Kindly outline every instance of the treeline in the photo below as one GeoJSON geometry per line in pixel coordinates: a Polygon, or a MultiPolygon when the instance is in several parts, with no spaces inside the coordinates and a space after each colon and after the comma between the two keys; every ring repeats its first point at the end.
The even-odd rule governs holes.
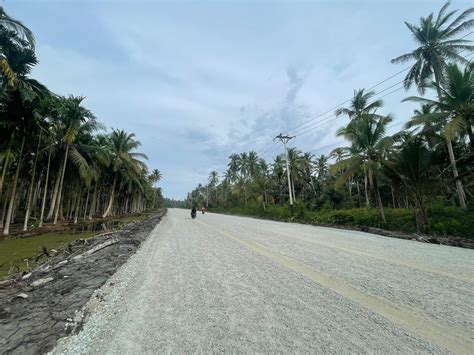
{"type": "MultiPolygon", "coordinates": [[[[460,14],[448,10],[449,2],[436,14],[420,19],[419,25],[406,24],[418,46],[413,51],[392,60],[392,63],[414,62],[404,81],[405,89],[415,85],[420,93],[418,97],[408,97],[403,101],[415,101],[421,104],[399,133],[392,135],[386,134],[393,117],[383,113],[383,102],[376,99],[374,91],[356,90],[350,105],[336,110],[335,115],[349,118],[349,123],[338,130],[337,135],[344,138],[348,145],[334,149],[329,155],[314,156],[292,147],[288,151],[290,188],[287,179],[286,158],[284,154],[276,156],[271,162],[267,162],[254,151],[230,155],[227,169],[220,180],[217,171],[210,172],[208,181],[188,194],[186,201],[188,206],[194,204],[225,209],[260,206],[262,210],[287,205],[291,194],[299,210],[308,211],[343,209],[366,209],[377,208],[380,226],[387,225],[386,208],[407,209],[413,212],[413,224],[419,232],[429,233],[432,225],[429,214],[431,206],[457,206],[463,217],[470,208],[473,217],[474,170],[474,65],[465,57],[474,51],[471,42],[463,32],[474,26],[474,21],[471,17],[474,9],[468,9],[460,14]]],[[[455,220],[448,223],[461,223],[455,220]]]]}
{"type": "Polygon", "coordinates": [[[158,170],[149,171],[143,160],[148,158],[137,150],[140,145],[134,134],[115,129],[108,133],[92,112],[83,106],[83,97],[71,96],[65,97],[54,94],[39,82],[30,76],[31,70],[38,64],[33,33],[20,21],[10,18],[0,6],[0,221],[0,226],[6,236],[10,233],[10,227],[14,222],[25,231],[30,225],[41,226],[47,221],[55,224],[63,220],[83,220],[114,215],[139,212],[160,206],[162,202],[161,190],[154,185],[162,177],[158,170]]]}
{"type": "Polygon", "coordinates": [[[172,199],[168,198],[164,198],[163,203],[165,207],[170,208],[188,208],[188,203],[185,202],[187,201],[172,199]]]}

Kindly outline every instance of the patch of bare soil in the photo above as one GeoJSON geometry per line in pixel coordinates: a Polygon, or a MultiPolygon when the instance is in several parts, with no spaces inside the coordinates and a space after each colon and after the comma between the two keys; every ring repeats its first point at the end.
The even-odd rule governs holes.
{"type": "Polygon", "coordinates": [[[78,240],[59,250],[57,254],[28,274],[15,276],[0,282],[0,354],[31,354],[44,353],[52,349],[59,338],[80,330],[85,316],[81,310],[91,297],[94,291],[103,285],[107,280],[137,249],[159,222],[167,211],[163,210],[143,220],[129,224],[124,229],[103,234],[84,240],[78,240]]]}

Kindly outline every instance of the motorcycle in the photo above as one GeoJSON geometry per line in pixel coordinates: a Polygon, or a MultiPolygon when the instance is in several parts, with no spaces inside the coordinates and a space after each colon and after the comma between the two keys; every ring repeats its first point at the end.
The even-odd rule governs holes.
{"type": "Polygon", "coordinates": [[[194,212],[191,212],[191,216],[193,220],[194,219],[196,218],[196,212],[192,211],[194,212]]]}

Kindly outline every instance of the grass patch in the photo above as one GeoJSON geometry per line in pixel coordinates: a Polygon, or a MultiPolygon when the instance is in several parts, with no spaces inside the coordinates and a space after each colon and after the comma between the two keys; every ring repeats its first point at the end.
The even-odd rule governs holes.
{"type": "MultiPolygon", "coordinates": [[[[79,239],[87,238],[99,233],[96,231],[87,231],[76,233],[69,231],[63,231],[59,232],[52,232],[30,237],[6,240],[0,240],[0,278],[7,276],[11,272],[21,272],[27,270],[27,263],[24,259],[28,259],[28,264],[30,268],[37,264],[36,259],[41,254],[44,246],[48,250],[55,249],[79,239]]],[[[44,261],[44,257],[38,261],[39,262],[44,261]]]]}
{"type": "MultiPolygon", "coordinates": [[[[44,247],[49,251],[68,244],[79,239],[84,239],[103,232],[103,230],[87,230],[91,225],[78,225],[76,231],[69,230],[65,231],[49,232],[34,236],[28,237],[5,240],[0,240],[0,280],[10,273],[22,272],[27,270],[27,266],[31,268],[45,260],[45,256],[41,257],[37,262],[36,260],[42,253],[44,247]]],[[[150,215],[144,213],[139,215],[132,215],[104,222],[108,230],[117,230],[134,221],[141,221],[150,215]]]]}

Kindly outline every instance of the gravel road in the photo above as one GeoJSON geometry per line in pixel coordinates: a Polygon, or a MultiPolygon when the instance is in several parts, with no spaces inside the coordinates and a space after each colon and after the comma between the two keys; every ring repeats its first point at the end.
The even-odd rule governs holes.
{"type": "Polygon", "coordinates": [[[55,348],[54,353],[141,353],[226,352],[409,353],[474,353],[474,255],[472,250],[381,237],[366,233],[213,214],[198,215],[196,220],[190,219],[188,211],[171,209],[140,249],[118,271],[100,292],[105,300],[98,305],[79,334],[65,339],[55,348]]]}

